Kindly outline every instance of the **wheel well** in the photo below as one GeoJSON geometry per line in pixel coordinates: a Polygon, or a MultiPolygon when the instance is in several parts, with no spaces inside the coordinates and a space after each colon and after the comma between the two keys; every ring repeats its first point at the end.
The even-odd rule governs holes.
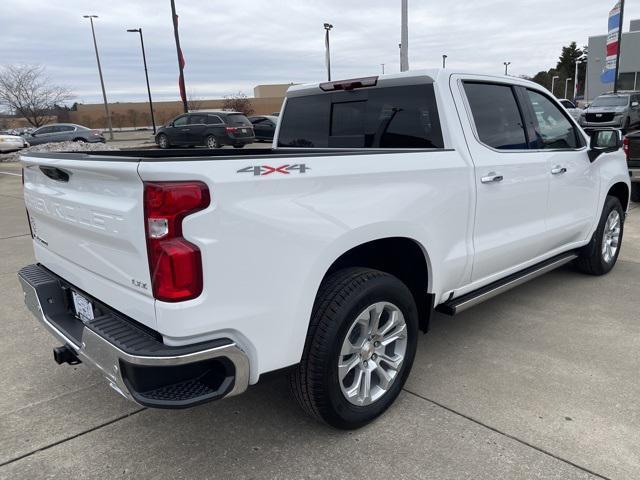
{"type": "Polygon", "coordinates": [[[434,296],[428,293],[428,286],[429,274],[428,267],[424,253],[418,243],[411,239],[402,237],[392,237],[368,242],[355,247],[341,255],[331,266],[326,273],[325,277],[338,270],[349,267],[364,267],[379,270],[393,275],[402,281],[410,290],[417,306],[421,330],[428,332],[429,323],[434,304],[434,296]]]}
{"type": "Polygon", "coordinates": [[[621,182],[613,185],[609,190],[608,195],[613,196],[619,199],[622,205],[624,211],[626,212],[629,205],[629,195],[630,193],[627,184],[621,182]]]}

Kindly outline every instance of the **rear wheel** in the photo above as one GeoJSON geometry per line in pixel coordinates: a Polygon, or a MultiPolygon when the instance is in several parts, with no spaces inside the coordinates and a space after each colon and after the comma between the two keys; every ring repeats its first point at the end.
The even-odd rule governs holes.
{"type": "Polygon", "coordinates": [[[215,136],[211,135],[210,135],[206,137],[205,142],[206,147],[210,149],[214,149],[221,148],[220,144],[217,140],[215,136]]]}
{"type": "Polygon", "coordinates": [[[624,212],[621,204],[618,198],[609,195],[606,200],[598,227],[590,243],[583,250],[580,257],[575,262],[578,269],[585,273],[598,276],[606,274],[614,267],[619,255],[623,236],[624,224],[624,212]]]}
{"type": "Polygon", "coordinates": [[[79,137],[72,140],[75,142],[81,143],[85,143],[87,142],[86,139],[82,138],[83,137],[79,137]]]}
{"type": "Polygon", "coordinates": [[[168,137],[164,134],[160,134],[157,138],[157,142],[160,148],[162,149],[166,149],[170,147],[170,145],[168,137]]]}
{"type": "Polygon", "coordinates": [[[312,416],[337,428],[352,429],[364,426],[380,415],[395,401],[410,371],[415,356],[418,327],[417,309],[412,295],[406,286],[394,276],[379,271],[360,268],[349,268],[334,273],[322,283],[315,301],[310,327],[301,363],[289,374],[293,393],[301,407],[312,416]]]}

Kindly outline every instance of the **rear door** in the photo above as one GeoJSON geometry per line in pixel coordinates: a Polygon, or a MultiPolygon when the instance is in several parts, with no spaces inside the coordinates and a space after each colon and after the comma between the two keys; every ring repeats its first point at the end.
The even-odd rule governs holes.
{"type": "Polygon", "coordinates": [[[548,249],[546,222],[549,176],[546,156],[529,150],[531,133],[527,127],[517,91],[514,86],[504,83],[471,80],[453,77],[457,88],[462,88],[467,114],[460,120],[469,122],[473,137],[468,143],[475,167],[477,198],[474,238],[475,254],[472,281],[479,281],[494,276],[498,277],[506,271],[536,258],[548,249]]]}
{"type": "Polygon", "coordinates": [[[542,91],[522,88],[524,102],[529,120],[535,132],[535,140],[530,147],[546,162],[547,174],[550,178],[548,203],[546,212],[548,234],[547,239],[547,250],[555,250],[586,239],[592,227],[597,210],[600,183],[597,170],[589,160],[586,140],[567,114],[555,101],[542,91]]]}

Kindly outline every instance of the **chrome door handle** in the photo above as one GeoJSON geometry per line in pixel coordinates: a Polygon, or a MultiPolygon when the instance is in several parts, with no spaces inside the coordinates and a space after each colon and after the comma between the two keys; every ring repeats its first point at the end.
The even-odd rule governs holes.
{"type": "Polygon", "coordinates": [[[500,182],[505,178],[501,175],[499,175],[494,172],[490,172],[488,175],[481,178],[481,182],[484,184],[500,182]]]}
{"type": "Polygon", "coordinates": [[[559,166],[555,166],[551,171],[552,174],[555,175],[563,174],[567,172],[567,170],[566,168],[559,166]]]}

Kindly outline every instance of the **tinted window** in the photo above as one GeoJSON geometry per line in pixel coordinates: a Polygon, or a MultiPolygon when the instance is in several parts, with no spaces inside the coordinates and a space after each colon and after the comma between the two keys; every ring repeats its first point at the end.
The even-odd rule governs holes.
{"type": "Polygon", "coordinates": [[[568,100],[560,100],[560,102],[565,108],[570,109],[574,109],[576,108],[574,104],[568,100]]]}
{"type": "Polygon", "coordinates": [[[53,127],[54,131],[54,132],[58,133],[71,132],[75,130],[75,128],[71,126],[64,126],[60,125],[60,126],[53,127]]]}
{"type": "Polygon", "coordinates": [[[251,123],[255,125],[258,124],[264,123],[267,119],[264,117],[255,117],[250,119],[251,123]]]}
{"type": "Polygon", "coordinates": [[[187,120],[188,118],[185,114],[185,116],[178,117],[178,118],[174,120],[173,124],[175,125],[173,126],[183,126],[187,124],[187,120]]]}
{"type": "Polygon", "coordinates": [[[44,127],[43,127],[35,131],[34,134],[38,135],[51,133],[54,131],[54,127],[48,126],[44,127]]]}
{"type": "Polygon", "coordinates": [[[206,116],[204,115],[190,115],[189,118],[189,124],[193,125],[198,124],[205,124],[206,122],[206,116]]]}
{"type": "Polygon", "coordinates": [[[576,132],[572,124],[558,107],[549,99],[543,95],[535,91],[527,90],[528,96],[535,115],[535,126],[537,141],[537,148],[542,149],[576,149],[578,145],[576,132]]]}
{"type": "Polygon", "coordinates": [[[223,123],[222,119],[218,116],[214,115],[209,115],[208,117],[207,115],[206,123],[209,124],[223,124],[223,123]]]}
{"type": "Polygon", "coordinates": [[[280,147],[348,148],[354,147],[373,148],[444,148],[434,92],[432,85],[414,85],[409,86],[378,88],[348,92],[330,93],[288,98],[284,113],[279,141],[280,147]]]}
{"type": "Polygon", "coordinates": [[[249,126],[253,125],[251,123],[245,115],[241,114],[230,114],[228,115],[227,116],[227,124],[234,126],[249,126]]]}
{"type": "Polygon", "coordinates": [[[501,150],[522,149],[527,149],[527,144],[523,121],[511,86],[465,82],[464,86],[478,134],[481,141],[487,145],[501,150]]]}

